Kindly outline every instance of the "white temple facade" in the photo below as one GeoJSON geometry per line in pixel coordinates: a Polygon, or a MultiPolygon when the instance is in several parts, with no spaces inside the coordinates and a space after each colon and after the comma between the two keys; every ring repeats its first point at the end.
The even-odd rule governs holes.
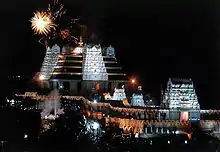
{"type": "Polygon", "coordinates": [[[107,46],[106,55],[111,57],[115,57],[115,52],[114,48],[110,45],[108,48],[107,46]]]}
{"type": "Polygon", "coordinates": [[[89,96],[92,89],[98,81],[100,85],[100,90],[103,92],[113,92],[115,87],[117,87],[119,83],[123,83],[127,87],[129,83],[128,77],[123,71],[116,58],[114,52],[114,48],[110,46],[108,49],[107,54],[103,50],[100,44],[99,45],[89,44],[83,44],[82,37],[80,37],[80,40],[77,46],[75,47],[68,45],[63,46],[62,48],[57,45],[55,45],[51,48],[48,47],[43,64],[41,70],[39,78],[41,81],[42,87],[54,89],[59,89],[66,94],[77,95],[82,94],[86,96],[89,96]]]}
{"type": "Polygon", "coordinates": [[[46,80],[50,79],[51,76],[57,63],[58,57],[58,56],[60,53],[60,48],[56,43],[52,48],[48,47],[46,51],[46,54],[41,68],[40,75],[40,79],[42,80],[46,80]]]}
{"type": "Polygon", "coordinates": [[[108,80],[108,76],[105,65],[103,59],[101,47],[100,45],[93,46],[89,45],[86,45],[85,48],[83,60],[83,80],[91,80],[104,81],[108,80]]]}
{"type": "Polygon", "coordinates": [[[135,93],[132,95],[131,106],[136,106],[145,107],[146,106],[144,102],[143,95],[141,94],[135,94],[135,93]]]}
{"type": "Polygon", "coordinates": [[[200,107],[196,93],[194,87],[193,83],[191,79],[169,79],[168,83],[167,84],[167,88],[164,95],[163,100],[163,102],[167,105],[165,106],[171,110],[173,114],[169,115],[175,119],[180,118],[181,120],[181,116],[182,116],[186,117],[183,119],[189,119],[187,120],[195,119],[199,119],[199,114],[197,113],[200,109],[200,107]]]}
{"type": "Polygon", "coordinates": [[[113,94],[112,100],[119,100],[124,101],[126,99],[126,95],[125,90],[123,85],[121,89],[119,89],[115,88],[115,90],[113,94]]]}

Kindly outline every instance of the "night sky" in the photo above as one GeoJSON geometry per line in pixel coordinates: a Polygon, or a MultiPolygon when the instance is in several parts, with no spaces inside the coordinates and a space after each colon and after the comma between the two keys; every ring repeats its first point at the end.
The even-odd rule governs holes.
{"type": "MultiPolygon", "coordinates": [[[[177,1],[139,0],[126,1],[122,0],[118,1],[111,0],[63,0],[62,2],[68,10],[68,14],[75,16],[79,16],[85,20],[88,26],[99,38],[103,45],[113,45],[116,50],[116,55],[124,69],[128,75],[137,77],[139,84],[143,86],[145,91],[159,98],[161,83],[163,86],[169,77],[190,77],[194,80],[200,103],[203,108],[216,107],[220,107],[219,92],[219,36],[219,15],[217,9],[219,5],[218,1],[209,1],[205,0],[193,2],[180,0],[177,1]]],[[[1,40],[1,75],[5,76],[9,74],[20,75],[29,75],[39,71],[45,52],[45,48],[38,43],[39,37],[32,33],[29,20],[33,16],[33,12],[39,9],[46,9],[48,4],[51,0],[24,1],[8,0],[4,2],[0,2],[1,7],[0,12],[1,22],[0,26],[1,40]]]]}

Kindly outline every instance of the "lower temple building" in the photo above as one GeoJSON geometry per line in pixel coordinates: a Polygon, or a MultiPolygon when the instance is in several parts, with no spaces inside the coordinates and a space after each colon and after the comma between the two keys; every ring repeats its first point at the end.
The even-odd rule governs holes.
{"type": "Polygon", "coordinates": [[[169,109],[169,113],[170,119],[179,120],[177,119],[184,120],[200,120],[200,107],[196,93],[194,87],[193,83],[191,79],[176,79],[178,78],[172,79],[170,78],[167,84],[167,87],[163,95],[162,100],[162,106],[163,104],[165,108],[169,109]]]}
{"type": "MultiPolygon", "coordinates": [[[[124,101],[118,98],[118,100],[111,100],[115,98],[108,97],[110,100],[98,103],[90,102],[87,106],[88,111],[87,115],[93,119],[98,119],[105,116],[107,126],[116,126],[123,129],[128,130],[132,129],[136,132],[155,133],[167,133],[172,132],[176,130],[183,130],[187,131],[188,128],[190,128],[191,122],[196,123],[200,122],[200,118],[204,118],[204,111],[201,113],[200,107],[196,93],[191,79],[169,79],[165,93],[162,96],[161,106],[147,106],[148,104],[143,99],[143,95],[139,93],[134,93],[131,98],[131,100],[125,103],[124,101]]],[[[119,91],[116,88],[115,92],[117,93],[119,91]]],[[[114,93],[113,96],[116,94],[114,93]]],[[[121,92],[125,91],[120,91],[121,92]]]]}
{"type": "MultiPolygon", "coordinates": [[[[137,133],[171,133],[179,130],[183,131],[187,131],[190,127],[192,123],[197,123],[201,125],[202,129],[209,130],[220,131],[220,110],[200,110],[200,106],[199,106],[195,91],[192,84],[192,80],[170,79],[167,84],[167,88],[164,94],[161,102],[161,106],[149,104],[147,100],[143,98],[143,94],[142,94],[140,89],[136,92],[129,98],[123,86],[120,88],[114,90],[114,93],[107,93],[103,96],[106,97],[97,103],[96,97],[95,100],[89,100],[82,96],[75,96],[56,95],[52,94],[48,103],[45,96],[34,94],[26,94],[35,99],[39,103],[37,109],[43,109],[46,107],[41,105],[48,105],[53,106],[48,110],[53,109],[67,109],[72,108],[73,104],[77,104],[83,106],[82,112],[88,119],[92,119],[101,123],[106,127],[118,127],[126,131],[132,130],[137,133]],[[50,105],[52,99],[54,100],[58,103],[58,99],[59,99],[62,104],[56,104],[50,105]],[[181,92],[182,94],[175,96],[176,92],[181,92]],[[180,100],[186,98],[189,100],[180,100]],[[60,98],[52,98],[57,96],[60,98]],[[186,90],[190,93],[188,95],[186,90]],[[175,92],[174,94],[171,93],[175,92]]],[[[13,106],[26,107],[18,105],[23,102],[18,102],[15,100],[7,101],[7,104],[11,102],[13,106]]],[[[31,101],[25,95],[21,95],[21,97],[26,97],[22,100],[28,100],[28,104],[31,101]]],[[[59,113],[63,110],[55,110],[55,113],[59,113]]]]}
{"type": "Polygon", "coordinates": [[[116,58],[114,48],[110,46],[106,48],[103,48],[99,45],[95,45],[89,44],[83,45],[82,41],[80,41],[79,46],[74,48],[74,47],[65,46],[61,49],[57,44],[51,48],[48,47],[39,77],[44,87],[55,89],[63,90],[66,94],[73,95],[81,95],[88,96],[92,90],[98,85],[98,89],[102,92],[111,92],[120,85],[124,85],[126,89],[128,86],[128,78],[123,71],[116,58]]]}

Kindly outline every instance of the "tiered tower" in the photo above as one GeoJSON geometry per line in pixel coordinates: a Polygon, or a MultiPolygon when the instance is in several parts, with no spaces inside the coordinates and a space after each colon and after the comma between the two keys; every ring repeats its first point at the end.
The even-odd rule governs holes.
{"type": "Polygon", "coordinates": [[[49,80],[52,74],[57,63],[58,57],[58,56],[60,53],[60,48],[57,44],[52,47],[53,48],[48,47],[46,51],[46,53],[41,69],[40,76],[40,80],[49,80]]]}
{"type": "Polygon", "coordinates": [[[100,44],[95,46],[87,45],[85,46],[85,50],[83,58],[84,58],[83,63],[83,80],[89,80],[102,81],[106,81],[108,80],[108,76],[105,65],[103,59],[101,48],[100,44]]]}
{"type": "Polygon", "coordinates": [[[144,98],[142,92],[142,86],[138,86],[138,88],[137,92],[133,93],[131,102],[131,106],[144,107],[148,106],[145,104],[144,98]]]}
{"type": "Polygon", "coordinates": [[[42,68],[41,73],[40,80],[46,80],[51,85],[46,85],[53,89],[57,89],[62,90],[65,94],[78,95],[86,95],[90,96],[91,91],[95,86],[98,82],[100,85],[100,91],[105,93],[110,92],[111,94],[114,90],[114,88],[117,88],[119,84],[124,84],[126,88],[129,82],[127,77],[122,70],[122,68],[119,64],[115,56],[114,51],[114,47],[110,46],[107,52],[102,52],[102,49],[100,45],[84,45],[81,37],[77,47],[75,47],[68,45],[62,47],[62,53],[60,48],[57,44],[51,48],[52,49],[48,48],[42,68]]]}
{"type": "Polygon", "coordinates": [[[200,118],[199,109],[200,111],[200,106],[198,102],[198,100],[194,87],[193,83],[191,79],[169,79],[168,83],[167,84],[167,91],[166,89],[163,103],[164,102],[170,110],[170,119],[195,120],[199,120],[200,118]]]}

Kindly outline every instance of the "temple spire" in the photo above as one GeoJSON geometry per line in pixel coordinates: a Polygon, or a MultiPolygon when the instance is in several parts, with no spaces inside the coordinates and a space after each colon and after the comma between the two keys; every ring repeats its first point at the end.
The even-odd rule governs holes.
{"type": "Polygon", "coordinates": [[[78,42],[79,46],[83,46],[82,36],[80,36],[80,41],[78,42]]]}

